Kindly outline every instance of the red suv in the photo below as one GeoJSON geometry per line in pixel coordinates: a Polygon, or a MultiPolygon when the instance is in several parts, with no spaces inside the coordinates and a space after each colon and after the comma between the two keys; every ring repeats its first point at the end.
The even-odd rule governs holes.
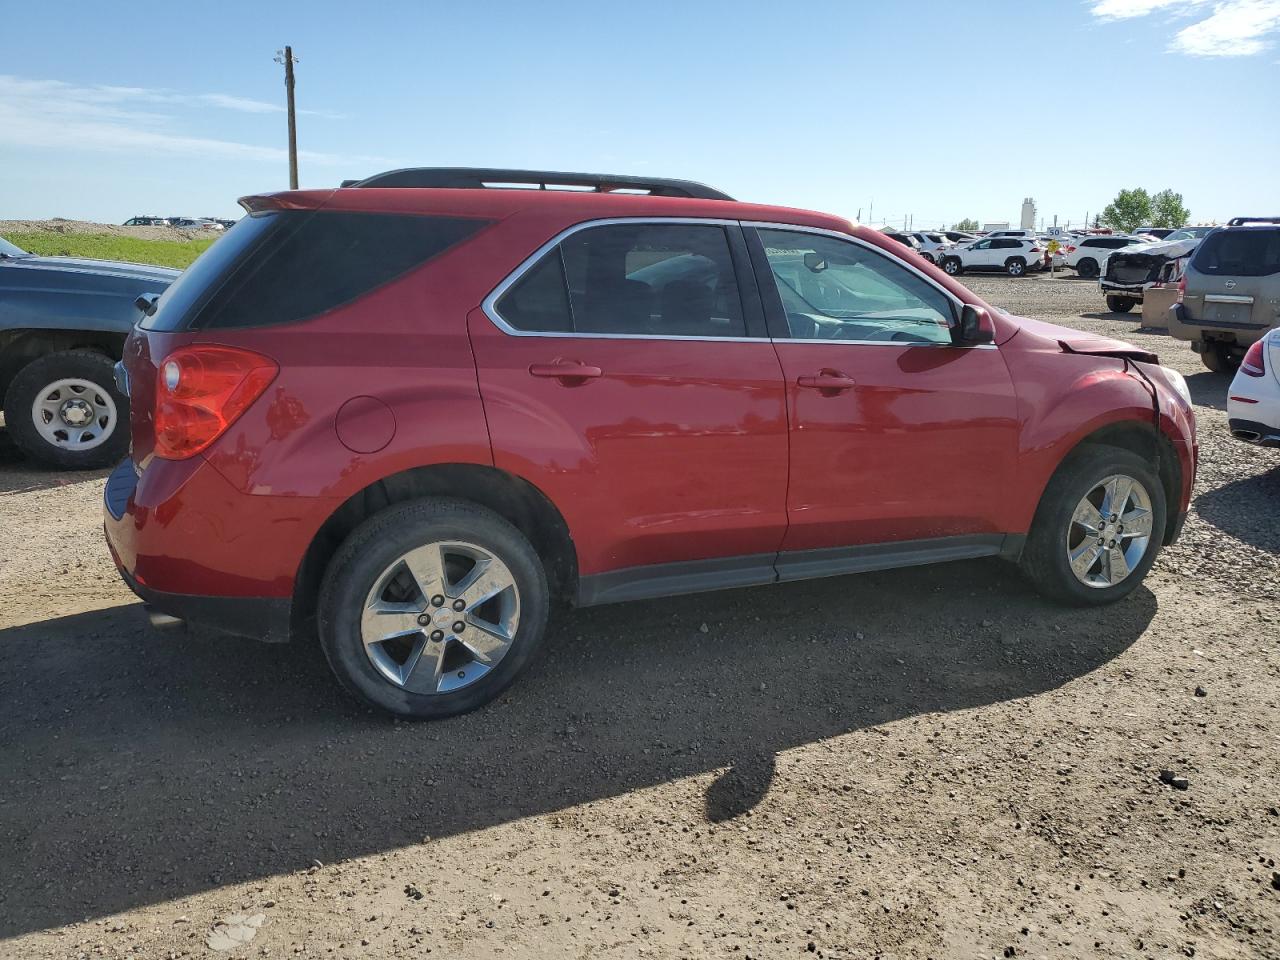
{"type": "Polygon", "coordinates": [[[1195,423],[1184,381],[1150,354],[1127,344],[1004,314],[884,234],[824,214],[749,204],[690,182],[498,170],[398,170],[335,189],[247,197],[245,216],[151,305],[128,341],[119,378],[131,397],[132,453],[106,484],[106,535],[126,583],[160,613],[273,640],[316,633],[338,679],[360,699],[395,714],[434,717],[469,710],[493,698],[531,661],[555,602],[587,605],[992,555],[1018,562],[1038,589],[1060,601],[1098,605],[1129,594],[1182,527],[1196,466],[1195,423]]]}

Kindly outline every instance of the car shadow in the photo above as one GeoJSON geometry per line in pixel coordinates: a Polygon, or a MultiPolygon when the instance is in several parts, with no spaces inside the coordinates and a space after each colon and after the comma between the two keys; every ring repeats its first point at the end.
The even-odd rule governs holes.
{"type": "Polygon", "coordinates": [[[1227,395],[1232,378],[1231,374],[1219,374],[1207,370],[1185,377],[1194,405],[1223,411],[1227,410],[1227,395]]]}
{"type": "Polygon", "coordinates": [[[778,752],[910,716],[967,709],[1040,694],[1097,669],[1141,637],[1156,612],[1156,597],[1144,588],[1111,609],[1055,607],[1033,594],[1010,567],[994,559],[569,612],[552,625],[545,652],[525,677],[497,701],[472,714],[434,723],[395,723],[343,697],[314,647],[151,631],[138,604],[0,630],[0,857],[11,883],[0,889],[0,938],[43,929],[241,882],[480,829],[695,775],[716,776],[691,815],[718,822],[743,815],[768,795],[778,752]]]}
{"type": "MultiPolygon", "coordinates": [[[[1194,506],[1200,517],[1230,536],[1261,550],[1280,554],[1280,516],[1275,507],[1280,501],[1280,465],[1267,472],[1242,478],[1212,489],[1196,498],[1194,506]]],[[[1259,449],[1258,455],[1272,457],[1272,463],[1280,463],[1274,459],[1275,451],[1259,449]]]]}

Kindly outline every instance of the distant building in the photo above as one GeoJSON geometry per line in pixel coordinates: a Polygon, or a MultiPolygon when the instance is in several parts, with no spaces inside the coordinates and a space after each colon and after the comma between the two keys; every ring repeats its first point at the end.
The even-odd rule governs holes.
{"type": "Polygon", "coordinates": [[[1011,229],[1008,221],[1004,222],[994,222],[984,223],[983,228],[983,232],[989,233],[994,231],[1011,229]]]}
{"type": "Polygon", "coordinates": [[[1033,198],[1028,197],[1024,199],[1021,210],[1020,229],[1034,230],[1036,226],[1036,205],[1033,198]]]}

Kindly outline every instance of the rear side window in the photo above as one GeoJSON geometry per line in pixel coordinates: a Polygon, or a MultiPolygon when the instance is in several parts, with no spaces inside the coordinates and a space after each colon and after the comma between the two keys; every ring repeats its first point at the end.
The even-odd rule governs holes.
{"type": "Polygon", "coordinates": [[[246,327],[297,322],[344,305],[432,259],[487,225],[487,221],[457,218],[321,210],[276,212],[245,217],[217,241],[171,286],[159,303],[152,328],[161,329],[246,327]]]}
{"type": "Polygon", "coordinates": [[[1222,230],[1209,234],[1197,248],[1191,263],[1196,270],[1204,274],[1231,276],[1264,276],[1280,272],[1280,229],[1265,229],[1250,228],[1241,230],[1222,230]]]}
{"type": "Polygon", "coordinates": [[[521,331],[646,336],[744,337],[747,333],[732,259],[725,230],[717,225],[646,223],[593,226],[573,233],[545,255],[496,301],[496,312],[509,325],[521,331]]]}

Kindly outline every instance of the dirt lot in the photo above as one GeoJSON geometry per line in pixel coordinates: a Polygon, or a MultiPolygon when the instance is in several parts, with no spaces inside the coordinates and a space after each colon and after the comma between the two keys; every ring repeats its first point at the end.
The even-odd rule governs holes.
{"type": "Polygon", "coordinates": [[[1046,605],[996,560],[579,611],[554,626],[546,658],[499,703],[466,717],[429,725],[388,722],[344,700],[313,650],[152,631],[112,570],[98,530],[102,477],[34,472],[0,447],[0,957],[210,957],[209,929],[234,914],[263,915],[255,938],[235,956],[398,957],[1080,957],[1280,957],[1280,456],[1236,443],[1225,434],[1225,379],[1204,372],[1184,345],[1136,331],[1137,318],[1103,313],[1095,284],[1070,280],[977,278],[973,287],[1012,311],[1127,338],[1151,347],[1189,376],[1200,412],[1203,463],[1184,540],[1164,554],[1145,587],[1114,608],[1083,612],[1046,605]],[[1160,783],[1161,769],[1189,778],[1186,791],[1160,783]]]}

